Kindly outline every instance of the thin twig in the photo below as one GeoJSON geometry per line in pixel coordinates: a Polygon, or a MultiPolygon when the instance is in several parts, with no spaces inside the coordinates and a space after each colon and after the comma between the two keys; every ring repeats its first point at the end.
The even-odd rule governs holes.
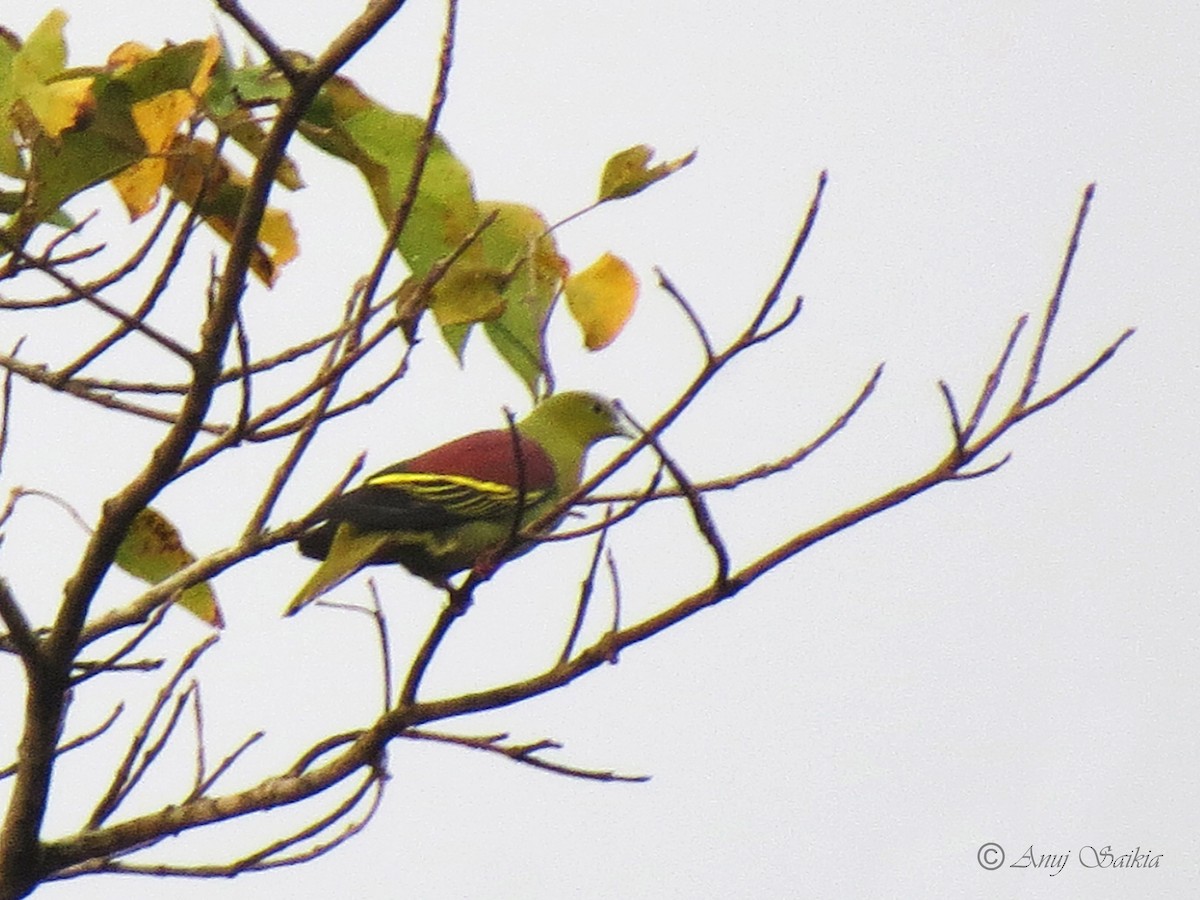
{"type": "Polygon", "coordinates": [[[422,133],[417,143],[408,181],[398,203],[375,263],[367,279],[364,294],[370,303],[377,292],[387,265],[396,249],[400,234],[407,225],[419,193],[419,188],[436,134],[436,128],[447,97],[447,85],[453,57],[458,9],[458,0],[448,0],[437,73],[422,133]]]}
{"type": "Polygon", "coordinates": [[[287,55],[266,30],[245,9],[238,0],[213,0],[216,6],[236,22],[259,47],[275,67],[291,84],[295,85],[300,76],[287,55]]]}
{"type": "Polygon", "coordinates": [[[603,527],[599,533],[586,576],[581,584],[576,612],[563,649],[559,658],[560,664],[569,660],[585,619],[590,599],[594,589],[595,579],[602,553],[606,543],[608,526],[612,511],[611,504],[607,509],[603,527]]]}
{"type": "Polygon", "coordinates": [[[145,770],[144,766],[134,775],[134,766],[149,737],[149,733],[161,712],[186,674],[193,669],[201,657],[217,640],[218,635],[212,635],[191,650],[183,659],[175,672],[161,690],[134,736],[105,793],[98,803],[88,821],[88,829],[96,829],[112,814],[145,770]]]}
{"type": "Polygon", "coordinates": [[[187,799],[196,799],[205,795],[215,784],[233,765],[240,756],[252,746],[264,737],[266,733],[262,731],[257,731],[250,735],[221,761],[203,781],[197,784],[193,792],[187,799]]]}
{"type": "Polygon", "coordinates": [[[804,222],[801,226],[774,283],[763,299],[757,312],[743,334],[743,339],[751,342],[763,327],[764,323],[780,297],[786,284],[813,229],[828,179],[828,171],[823,171],[819,174],[816,190],[810,201],[804,222]]]}
{"type": "MultiPolygon", "coordinates": [[[[116,706],[105,720],[93,728],[60,745],[56,755],[60,756],[87,744],[104,734],[116,721],[123,712],[125,707],[123,701],[116,706]]],[[[15,774],[18,769],[19,763],[14,763],[0,769],[0,779],[8,778],[15,774]]]]}
{"type": "Polygon", "coordinates": [[[148,636],[158,628],[170,607],[164,604],[155,609],[147,619],[143,626],[136,631],[134,635],[104,659],[87,667],[84,671],[74,677],[74,683],[78,684],[100,674],[113,671],[123,658],[132,652],[148,636]]]}
{"type": "MultiPolygon", "coordinates": [[[[14,374],[11,369],[6,369],[0,391],[0,471],[3,471],[3,462],[9,439],[9,425],[11,416],[12,378],[14,374]]],[[[15,359],[25,339],[23,336],[16,341],[9,355],[15,359]]]]}
{"type": "Polygon", "coordinates": [[[714,346],[702,321],[690,303],[661,268],[655,267],[654,271],[657,277],[660,287],[674,300],[686,317],[704,350],[706,358],[710,361],[715,357],[714,346]]]}
{"type": "Polygon", "coordinates": [[[115,319],[130,330],[136,331],[184,361],[191,362],[193,353],[173,338],[104,300],[99,294],[76,282],[57,268],[40,262],[15,245],[4,233],[0,231],[0,243],[17,257],[32,263],[34,267],[59,282],[62,286],[107,315],[115,319]]]}
{"type": "Polygon", "coordinates": [[[1043,322],[1023,386],[1017,399],[1014,404],[1014,409],[1020,409],[1027,405],[1036,384],[1053,325],[1057,316],[1075,255],[1078,249],[1083,227],[1096,189],[1094,181],[1085,188],[1076,217],[1069,243],[1060,268],[1054,291],[1047,306],[1043,322]]]}
{"type": "Polygon", "coordinates": [[[410,729],[402,733],[400,737],[455,745],[497,754],[517,762],[559,774],[592,781],[640,783],[650,780],[650,775],[625,775],[607,770],[592,770],[548,761],[535,755],[544,750],[562,750],[562,745],[556,741],[545,739],[527,744],[507,745],[500,743],[508,738],[507,734],[489,735],[481,737],[470,737],[420,729],[410,729]]]}
{"type": "Polygon", "coordinates": [[[713,553],[716,570],[714,577],[716,584],[723,583],[728,578],[730,563],[728,551],[712,517],[702,492],[698,491],[675,460],[665,451],[657,437],[647,433],[625,409],[621,408],[622,415],[633,424],[655,451],[663,464],[671,474],[682,494],[687,501],[697,528],[713,553]]]}
{"type": "MultiPolygon", "coordinates": [[[[620,631],[622,616],[622,592],[620,579],[615,557],[610,549],[606,556],[606,562],[611,584],[613,603],[613,613],[611,623],[610,634],[614,634],[620,631]]],[[[614,646],[608,660],[610,664],[617,664],[618,649],[614,646]]]]}
{"type": "Polygon", "coordinates": [[[1028,315],[1022,315],[1018,319],[1010,333],[1004,348],[992,370],[990,371],[968,421],[962,430],[962,444],[966,445],[974,434],[981,422],[992,399],[1001,381],[1019,337],[1028,321],[1028,315]]]}

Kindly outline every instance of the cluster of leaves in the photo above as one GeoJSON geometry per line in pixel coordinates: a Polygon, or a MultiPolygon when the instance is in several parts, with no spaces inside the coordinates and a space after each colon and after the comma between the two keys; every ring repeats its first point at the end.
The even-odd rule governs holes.
{"type": "MultiPolygon", "coordinates": [[[[39,224],[69,225],[63,204],[103,181],[112,183],[133,220],[154,209],[164,188],[189,207],[226,241],[232,237],[249,181],[225,153],[230,142],[257,158],[265,143],[264,120],[292,91],[288,73],[273,62],[237,64],[217,36],[153,50],[133,41],[115,48],[102,67],[68,68],[64,37],[65,13],[53,10],[24,41],[0,29],[0,174],[18,182],[17,190],[0,191],[0,211],[10,215],[1,233],[0,260],[25,244],[39,224]]],[[[340,75],[326,83],[300,123],[299,133],[317,148],[354,166],[362,175],[385,227],[402,220],[395,245],[408,270],[408,280],[395,292],[402,326],[410,338],[427,308],[460,358],[471,330],[480,325],[500,355],[536,396],[551,385],[551,375],[544,342],[545,324],[558,298],[563,295],[589,349],[603,348],[617,336],[635,307],[639,283],[627,264],[609,253],[577,272],[561,253],[546,217],[527,205],[478,199],[469,169],[421,117],[391,110],[340,75]]],[[[617,154],[605,166],[596,205],[636,193],[692,161],[694,154],[652,167],[650,148],[639,145],[617,154]]],[[[300,251],[296,229],[284,210],[269,208],[259,229],[250,269],[268,286],[300,251]]],[[[276,183],[290,191],[304,186],[294,161],[288,160],[276,170],[276,183]]],[[[291,52],[282,62],[300,72],[311,61],[291,52]]]]}

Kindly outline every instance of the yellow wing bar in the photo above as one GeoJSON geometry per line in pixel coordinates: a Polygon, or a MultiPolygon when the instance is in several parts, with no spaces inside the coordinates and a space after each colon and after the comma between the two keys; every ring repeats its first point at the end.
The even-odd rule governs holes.
{"type": "MultiPolygon", "coordinates": [[[[363,485],[401,491],[417,502],[435,505],[463,518],[497,519],[514,515],[522,496],[516,487],[466,476],[425,473],[389,473],[373,476],[363,485]]],[[[546,496],[547,490],[525,490],[524,505],[527,510],[546,496]]]]}

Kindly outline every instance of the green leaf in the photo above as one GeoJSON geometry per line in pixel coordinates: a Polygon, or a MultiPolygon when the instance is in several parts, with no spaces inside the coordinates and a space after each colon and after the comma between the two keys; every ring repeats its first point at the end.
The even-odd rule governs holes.
{"type": "Polygon", "coordinates": [[[553,235],[547,233],[547,223],[540,213],[529,207],[514,203],[480,202],[480,212],[485,216],[494,211],[498,213],[496,220],[482,235],[480,241],[486,262],[498,270],[510,273],[508,282],[503,289],[504,308],[500,315],[483,323],[484,330],[496,350],[536,397],[540,394],[539,386],[551,375],[544,345],[545,324],[568,269],[567,261],[560,255],[553,235]]]}
{"type": "Polygon", "coordinates": [[[20,43],[15,37],[0,27],[0,173],[14,178],[25,178],[25,166],[18,149],[10,117],[11,110],[16,99],[16,91],[13,63],[20,49],[20,43]]]}
{"type": "Polygon", "coordinates": [[[643,190],[652,184],[665,178],[691,163],[697,156],[696,150],[678,159],[658,164],[652,168],[648,165],[655,152],[649,145],[637,145],[617,153],[607,161],[602,174],[598,198],[600,202],[631,196],[643,190]]]}
{"type": "MultiPolygon", "coordinates": [[[[117,550],[115,561],[118,566],[131,575],[150,584],[157,584],[194,562],[195,558],[183,545],[178,531],[166,517],[148,506],[138,513],[117,550]]],[[[214,628],[223,628],[224,621],[213,592],[206,582],[189,586],[179,594],[178,604],[214,628]]]]}
{"type": "Polygon", "coordinates": [[[29,198],[20,211],[14,231],[23,237],[70,198],[89,187],[106,180],[145,155],[145,146],[131,115],[132,96],[129,88],[122,82],[104,73],[95,77],[91,90],[95,105],[85,128],[65,130],[57,139],[41,133],[32,142],[30,179],[28,183],[29,198]]]}
{"type": "MultiPolygon", "coordinates": [[[[383,223],[389,227],[411,178],[417,151],[425,125],[420,117],[394,112],[369,97],[347,78],[335,77],[325,86],[306,115],[299,131],[318,147],[355,165],[368,183],[383,223]]],[[[398,242],[398,250],[415,278],[422,278],[434,264],[454,251],[480,220],[469,170],[457,159],[440,136],[434,136],[410,216],[398,242]]]]}

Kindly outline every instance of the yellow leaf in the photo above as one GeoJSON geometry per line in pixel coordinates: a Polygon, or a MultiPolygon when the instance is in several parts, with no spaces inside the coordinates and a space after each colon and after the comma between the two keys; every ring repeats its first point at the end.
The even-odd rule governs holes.
{"type": "Polygon", "coordinates": [[[136,41],[127,41],[117,46],[109,55],[106,61],[106,68],[113,72],[121,72],[127,70],[136,64],[154,56],[156,51],[146,45],[136,41]]]}
{"type": "Polygon", "coordinates": [[[605,253],[586,269],[568,278],[564,288],[568,309],[582,330],[585,344],[591,350],[601,349],[611,343],[620,332],[633,312],[639,289],[637,278],[625,262],[611,253],[605,253]]]}
{"type": "MultiPolygon", "coordinates": [[[[220,49],[216,37],[206,39],[202,56],[189,89],[170,89],[131,104],[130,114],[145,145],[148,156],[111,179],[133,221],[154,208],[168,171],[164,155],[182,126],[193,114],[203,93],[207,89],[220,49]]],[[[107,63],[118,72],[125,71],[156,56],[147,46],[128,41],[111,54],[107,63]]]]}
{"type": "Polygon", "coordinates": [[[94,102],[92,91],[93,78],[88,77],[70,79],[43,84],[32,83],[25,86],[22,97],[45,134],[55,139],[65,130],[73,126],[93,108],[94,102]]]}
{"type": "Polygon", "coordinates": [[[614,155],[607,161],[602,175],[598,199],[601,202],[630,196],[663,179],[691,163],[696,158],[696,150],[680,158],[649,167],[649,163],[655,152],[649,145],[636,145],[614,155]]]}
{"type": "MultiPolygon", "coordinates": [[[[206,141],[177,136],[166,158],[165,183],[178,198],[196,209],[211,228],[226,241],[232,240],[248,182],[245,176],[236,170],[222,157],[216,156],[214,145],[206,141]]],[[[277,278],[279,268],[294,259],[299,253],[296,232],[287,213],[270,206],[265,212],[258,233],[258,243],[251,253],[251,271],[265,283],[271,286],[277,278]]]]}
{"type": "MultiPolygon", "coordinates": [[[[178,531],[167,518],[149,506],[138,513],[117,550],[115,561],[118,566],[135,577],[150,584],[161,582],[193,562],[195,558],[183,545],[178,531]]],[[[179,594],[178,603],[190,612],[213,627],[222,628],[225,624],[214,594],[206,582],[189,586],[179,594]]]]}
{"type": "Polygon", "coordinates": [[[165,177],[166,161],[160,157],[139,160],[113,177],[111,181],[126,208],[131,220],[134,221],[153,209],[156,204],[165,177]]]}
{"type": "Polygon", "coordinates": [[[264,213],[258,234],[259,242],[273,249],[268,254],[275,270],[287,264],[297,257],[299,253],[297,234],[288,213],[276,207],[268,207],[264,213]]]}

